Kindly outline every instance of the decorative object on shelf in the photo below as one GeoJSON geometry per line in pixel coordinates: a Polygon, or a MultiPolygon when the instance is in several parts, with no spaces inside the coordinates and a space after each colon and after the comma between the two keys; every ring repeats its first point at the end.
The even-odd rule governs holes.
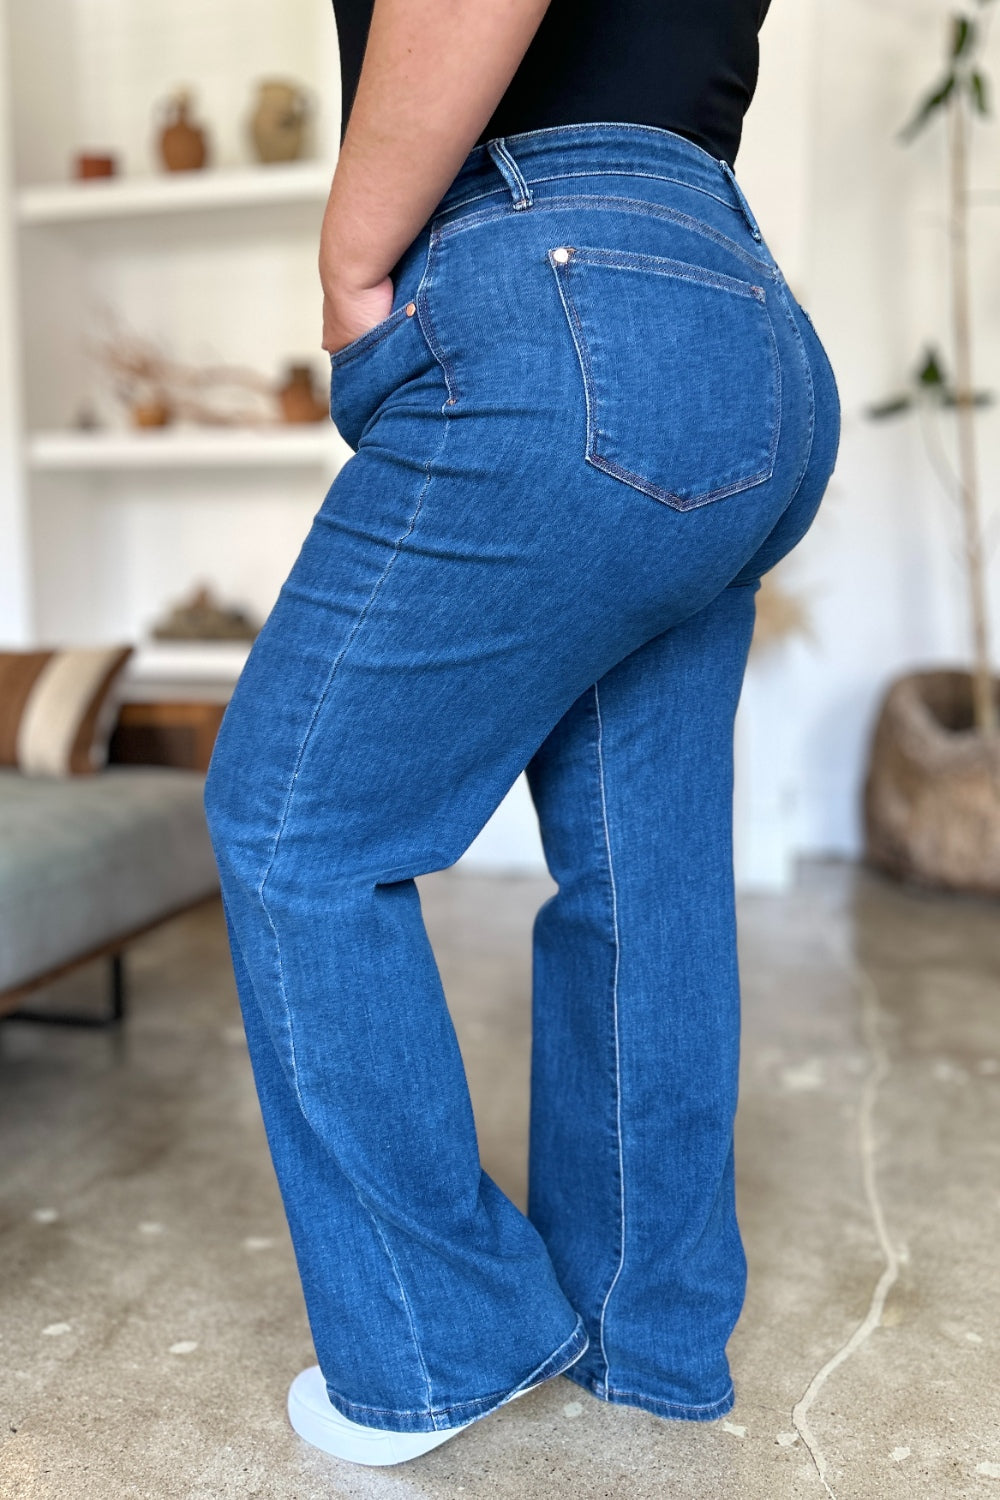
{"type": "Polygon", "coordinates": [[[201,170],[206,164],[209,152],[207,132],[191,118],[192,92],[187,88],[177,90],[166,102],[164,108],[165,122],[161,127],[158,140],[160,157],[166,169],[171,172],[201,170]]]}
{"type": "Polygon", "coordinates": [[[277,394],[284,421],[288,423],[307,423],[325,420],[329,414],[329,400],[319,393],[314,383],[314,373],[310,364],[294,363],[289,366],[284,383],[279,387],[277,394]]]}
{"type": "Polygon", "coordinates": [[[110,376],[114,392],[130,412],[134,423],[144,426],[163,426],[163,420],[156,420],[156,410],[169,412],[170,418],[214,426],[259,426],[276,422],[273,382],[264,376],[245,368],[220,365],[199,367],[169,358],[151,341],[111,324],[111,330],[93,352],[110,376]]]}
{"type": "Polygon", "coordinates": [[[134,425],[142,429],[166,427],[173,419],[173,413],[170,406],[165,399],[154,397],[134,402],[131,408],[131,417],[134,425]]]}
{"type": "Polygon", "coordinates": [[[78,406],[73,421],[73,427],[78,431],[85,432],[99,430],[102,424],[100,418],[94,405],[88,401],[84,401],[78,406]]]}
{"type": "MultiPolygon", "coordinates": [[[[970,671],[934,669],[907,675],[893,683],[883,701],[874,734],[864,798],[867,859],[895,878],[923,886],[1000,896],[1000,739],[983,735],[974,724],[974,681],[970,671]]],[[[995,705],[1000,709],[1000,679],[993,679],[995,705]]]]}
{"type": "Polygon", "coordinates": [[[293,82],[279,79],[263,79],[258,82],[256,104],[249,122],[250,136],[258,161],[265,164],[294,161],[303,156],[312,107],[310,95],[303,87],[293,82]]]}
{"type": "Polygon", "coordinates": [[[892,684],[883,703],[870,749],[864,802],[866,857],[874,865],[902,879],[950,889],[1000,893],[1000,691],[992,669],[987,599],[985,530],[977,465],[976,410],[992,401],[992,394],[974,389],[969,250],[969,183],[968,140],[971,115],[988,116],[987,85],[980,67],[985,29],[967,12],[949,17],[948,54],[943,77],[931,88],[899,135],[908,140],[942,111],[948,123],[948,185],[950,205],[950,293],[955,379],[947,379],[944,359],[932,348],[926,351],[911,390],[868,408],[870,417],[889,417],[915,407],[923,415],[933,409],[954,411],[957,443],[956,469],[938,454],[934,464],[949,494],[959,503],[963,523],[965,572],[971,630],[971,671],[913,671],[892,684]]]}
{"type": "Polygon", "coordinates": [[[209,586],[197,585],[189,598],[173,607],[162,621],[152,627],[151,636],[158,640],[253,640],[261,627],[239,608],[222,606],[209,586]]]}
{"type": "Polygon", "coordinates": [[[118,172],[117,158],[113,154],[103,153],[79,152],[74,159],[74,176],[79,180],[86,180],[116,176],[118,172]]]}

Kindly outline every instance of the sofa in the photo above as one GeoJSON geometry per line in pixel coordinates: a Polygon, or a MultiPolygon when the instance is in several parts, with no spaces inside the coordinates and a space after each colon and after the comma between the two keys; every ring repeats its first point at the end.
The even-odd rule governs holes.
{"type": "Polygon", "coordinates": [[[135,936],[218,894],[218,879],[203,810],[203,772],[160,765],[110,764],[91,776],[28,777],[13,769],[0,768],[0,1014],[26,1019],[108,1025],[121,1019],[125,1007],[121,952],[135,936]],[[111,994],[107,1010],[84,1018],[24,1007],[25,996],[78,965],[103,956],[111,960],[111,994]]]}

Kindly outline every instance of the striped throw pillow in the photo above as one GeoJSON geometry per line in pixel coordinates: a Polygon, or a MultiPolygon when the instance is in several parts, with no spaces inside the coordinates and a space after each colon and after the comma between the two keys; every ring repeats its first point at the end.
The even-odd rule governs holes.
{"type": "Polygon", "coordinates": [[[117,689],[120,674],[133,649],[131,644],[101,647],[0,652],[0,764],[34,776],[66,776],[92,773],[107,764],[108,744],[118,710],[117,689]]]}

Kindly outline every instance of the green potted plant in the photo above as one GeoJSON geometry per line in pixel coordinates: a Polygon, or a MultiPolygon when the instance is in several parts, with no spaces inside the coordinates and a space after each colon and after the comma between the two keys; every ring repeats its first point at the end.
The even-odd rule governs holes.
{"type": "Polygon", "coordinates": [[[986,29],[982,15],[993,0],[976,0],[977,11],[950,16],[946,68],[899,134],[909,141],[943,117],[948,129],[951,326],[954,378],[947,377],[945,358],[933,347],[926,349],[907,391],[868,408],[868,415],[884,420],[933,402],[954,416],[957,442],[957,470],[946,479],[960,503],[972,646],[971,669],[935,669],[911,672],[893,683],[883,701],[873,736],[864,796],[866,856],[870,863],[902,879],[929,886],[1000,893],[1000,684],[992,671],[982,499],[977,456],[976,410],[992,402],[992,394],[974,389],[969,261],[969,138],[974,121],[990,114],[987,82],[981,64],[986,29]]]}

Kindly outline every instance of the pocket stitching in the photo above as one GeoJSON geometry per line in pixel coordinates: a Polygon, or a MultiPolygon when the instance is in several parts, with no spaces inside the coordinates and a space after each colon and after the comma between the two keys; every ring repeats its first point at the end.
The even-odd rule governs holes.
{"type": "Polygon", "coordinates": [[[551,249],[548,255],[581,368],[586,412],[586,441],[584,460],[594,467],[679,512],[685,512],[753,487],[772,478],[781,426],[781,374],[775,331],[763,288],[731,278],[722,273],[661,257],[625,251],[605,251],[594,248],[575,248],[569,262],[557,262],[551,249]],[[747,296],[761,305],[766,313],[771,371],[774,382],[776,415],[766,467],[755,474],[718,487],[691,499],[685,499],[626,468],[598,451],[599,428],[596,380],[579,312],[569,290],[569,266],[574,262],[609,266],[613,269],[636,270],[714,286],[730,294],[747,296]],[[658,268],[680,266],[679,272],[658,268]]]}
{"type": "Polygon", "coordinates": [[[394,329],[406,316],[405,304],[392,311],[387,317],[363,332],[348,344],[330,354],[331,368],[336,369],[347,364],[370,348],[375,346],[391,333],[394,329]]]}
{"type": "MultiPolygon", "coordinates": [[[[641,252],[586,247],[574,249],[572,262],[605,266],[612,269],[631,270],[710,285],[732,294],[750,297],[758,301],[765,301],[764,288],[752,282],[746,282],[722,272],[670,257],[657,256],[641,252]]],[[[555,265],[568,272],[569,264],[556,261],[555,265]]]]}

